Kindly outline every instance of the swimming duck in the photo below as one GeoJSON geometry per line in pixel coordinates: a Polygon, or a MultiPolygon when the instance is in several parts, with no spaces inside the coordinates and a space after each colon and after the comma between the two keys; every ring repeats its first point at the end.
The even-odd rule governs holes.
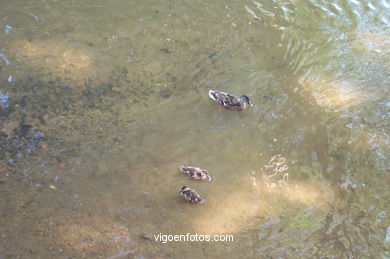
{"type": "Polygon", "coordinates": [[[240,96],[242,97],[237,97],[233,95],[215,90],[209,90],[209,94],[210,98],[226,108],[232,110],[242,110],[246,108],[247,104],[248,104],[252,107],[253,107],[252,103],[250,101],[248,96],[244,95],[240,96]]]}
{"type": "Polygon", "coordinates": [[[189,174],[190,176],[191,177],[196,180],[204,180],[208,179],[210,182],[212,179],[207,170],[201,169],[197,167],[187,166],[180,166],[179,169],[181,172],[189,174]]]}
{"type": "Polygon", "coordinates": [[[187,186],[183,186],[180,192],[179,192],[184,198],[186,200],[189,202],[202,204],[203,202],[204,204],[204,199],[202,199],[198,193],[192,189],[187,186]]]}

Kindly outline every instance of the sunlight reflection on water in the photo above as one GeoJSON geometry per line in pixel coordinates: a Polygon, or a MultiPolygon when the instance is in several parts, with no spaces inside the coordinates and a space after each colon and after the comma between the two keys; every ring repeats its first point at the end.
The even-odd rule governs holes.
{"type": "Polygon", "coordinates": [[[0,2],[0,117],[0,183],[2,215],[0,257],[56,257],[60,252],[66,257],[102,257],[171,258],[196,257],[202,258],[258,256],[287,257],[385,257],[383,242],[387,242],[388,211],[389,149],[388,54],[389,44],[387,1],[288,1],[210,2],[196,1],[174,2],[84,1],[44,1],[0,2]],[[173,244],[162,246],[146,238],[164,231],[178,234],[192,231],[207,234],[234,234],[238,241],[233,244],[173,244]],[[256,107],[237,113],[222,109],[208,98],[207,91],[214,88],[237,95],[247,94],[256,107]],[[214,176],[211,182],[195,182],[176,170],[181,164],[191,164],[207,169],[214,176]],[[206,203],[198,206],[185,202],[177,192],[184,185],[189,185],[206,198],[206,203]],[[278,166],[269,163],[275,153],[278,166]]]}

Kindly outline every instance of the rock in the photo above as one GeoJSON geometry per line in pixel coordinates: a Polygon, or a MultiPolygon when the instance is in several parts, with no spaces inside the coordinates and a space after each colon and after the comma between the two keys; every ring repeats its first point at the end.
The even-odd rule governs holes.
{"type": "Polygon", "coordinates": [[[390,224],[387,228],[386,232],[386,236],[384,240],[385,244],[389,247],[390,247],[390,224]]]}
{"type": "Polygon", "coordinates": [[[65,162],[61,162],[58,164],[58,168],[63,169],[65,169],[66,165],[66,163],[65,162]]]}
{"type": "Polygon", "coordinates": [[[48,118],[49,118],[48,114],[45,114],[41,116],[40,115],[39,119],[42,124],[48,123],[47,122],[48,118]]]}
{"type": "Polygon", "coordinates": [[[48,145],[47,143],[43,143],[42,145],[41,143],[41,149],[43,150],[47,150],[49,146],[48,145]]]}
{"type": "Polygon", "coordinates": [[[19,136],[20,137],[26,137],[30,130],[31,129],[33,128],[32,125],[26,124],[22,121],[18,127],[14,129],[15,134],[19,136]]]}
{"type": "Polygon", "coordinates": [[[144,240],[154,241],[154,238],[152,234],[141,234],[141,236],[140,234],[141,238],[146,239],[144,240]]]}

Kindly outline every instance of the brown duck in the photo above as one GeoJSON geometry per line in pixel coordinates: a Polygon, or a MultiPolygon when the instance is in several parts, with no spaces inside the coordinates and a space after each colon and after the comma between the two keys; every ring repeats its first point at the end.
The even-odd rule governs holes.
{"type": "Polygon", "coordinates": [[[182,197],[189,202],[193,203],[197,203],[201,204],[204,203],[204,198],[203,200],[200,196],[196,191],[192,189],[187,186],[183,186],[180,192],[179,192],[182,197]]]}
{"type": "Polygon", "coordinates": [[[191,178],[195,179],[196,180],[207,180],[211,181],[212,179],[207,170],[201,169],[197,167],[187,166],[180,166],[179,169],[181,172],[189,174],[191,178]]]}
{"type": "Polygon", "coordinates": [[[233,95],[215,90],[209,90],[209,97],[224,107],[231,110],[242,110],[246,108],[247,104],[252,107],[253,107],[253,105],[250,101],[248,96],[244,95],[240,96],[242,97],[237,97],[233,95]]]}

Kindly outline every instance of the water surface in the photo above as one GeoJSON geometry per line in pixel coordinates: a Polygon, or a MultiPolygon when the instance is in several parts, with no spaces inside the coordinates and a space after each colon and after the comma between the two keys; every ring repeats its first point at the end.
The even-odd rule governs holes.
{"type": "Polygon", "coordinates": [[[390,245],[389,194],[390,149],[389,56],[389,1],[292,1],[90,1],[56,0],[0,1],[0,218],[0,258],[72,257],[133,258],[296,258],[388,258],[390,245]],[[237,95],[247,94],[255,106],[242,112],[223,110],[207,96],[208,89],[217,89],[237,95]],[[152,237],[158,234],[234,234],[234,242],[155,242],[152,237]],[[193,165],[208,169],[214,179],[210,182],[195,182],[178,171],[180,165],[193,165]],[[207,201],[199,206],[186,203],[177,193],[184,184],[196,189],[207,201]]]}

